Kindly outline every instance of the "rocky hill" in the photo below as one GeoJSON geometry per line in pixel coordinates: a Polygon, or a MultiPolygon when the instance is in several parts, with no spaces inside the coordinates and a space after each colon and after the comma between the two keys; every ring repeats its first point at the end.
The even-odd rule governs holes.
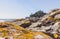
{"type": "Polygon", "coordinates": [[[27,17],[23,19],[16,19],[12,21],[10,21],[0,22],[0,39],[60,39],[60,9],[55,9],[51,11],[41,17],[27,17]]]}

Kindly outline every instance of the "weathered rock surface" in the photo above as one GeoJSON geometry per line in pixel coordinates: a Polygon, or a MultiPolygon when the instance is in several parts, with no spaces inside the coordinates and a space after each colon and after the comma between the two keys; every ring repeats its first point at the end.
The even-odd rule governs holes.
{"type": "MultiPolygon", "coordinates": [[[[40,18],[30,17],[32,18],[29,17],[24,19],[20,19],[12,21],[9,21],[16,24],[24,28],[25,29],[30,30],[36,33],[36,32],[42,32],[48,35],[51,36],[52,39],[60,39],[60,9],[55,9],[57,10],[53,10],[47,14],[40,18]]],[[[36,35],[34,39],[45,39],[45,38],[39,35],[37,35],[37,37],[36,35]]],[[[46,36],[44,34],[42,35],[46,36]]],[[[0,38],[3,39],[5,38],[0,38]]],[[[3,26],[2,24],[1,26],[3,26]]],[[[12,31],[12,30],[11,29],[11,31],[12,31]]],[[[41,33],[41,34],[42,34],[43,33],[41,33]]],[[[28,34],[28,36],[29,36],[29,35],[28,34]]]]}

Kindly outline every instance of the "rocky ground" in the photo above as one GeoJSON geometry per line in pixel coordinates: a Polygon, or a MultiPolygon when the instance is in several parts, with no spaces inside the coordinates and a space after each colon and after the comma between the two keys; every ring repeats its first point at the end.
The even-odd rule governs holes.
{"type": "MultiPolygon", "coordinates": [[[[28,18],[24,18],[24,19],[17,19],[12,21],[6,21],[7,23],[0,23],[0,25],[1,27],[0,28],[4,28],[4,29],[0,30],[0,32],[5,30],[5,31],[8,31],[9,34],[8,34],[8,36],[6,34],[7,34],[7,32],[6,33],[5,32],[2,32],[2,33],[5,33],[6,37],[10,37],[10,39],[60,39],[60,9],[53,10],[42,17],[43,17],[39,18],[38,17],[28,17],[28,18]],[[28,38],[25,38],[26,35],[28,38]],[[7,25],[7,26],[4,26],[4,25],[7,25]],[[17,26],[20,26],[20,27],[17,27],[17,26]],[[29,34],[26,34],[26,33],[29,33],[29,34]],[[13,38],[13,35],[15,38],[13,38]],[[17,37],[15,35],[17,35],[17,37]],[[10,32],[12,32],[10,33],[10,32]],[[21,34],[21,36],[20,35],[21,34]],[[39,34],[37,35],[37,34],[39,34]],[[43,36],[45,36],[43,37],[43,36]],[[17,38],[17,37],[19,37],[17,38]],[[9,27],[8,26],[9,26],[9,27]],[[19,31],[19,32],[18,32],[19,31]],[[11,35],[10,34],[11,34],[11,35]],[[36,35],[36,36],[35,36],[36,35]],[[41,36],[42,35],[42,36],[41,36]],[[19,36],[20,36],[20,37],[19,36]],[[34,37],[34,38],[33,38],[34,37]]],[[[9,39],[9,38],[2,38],[2,37],[0,37],[0,39],[9,39]]],[[[2,35],[1,36],[2,36],[2,35]]],[[[4,37],[4,36],[3,36],[4,37]]]]}

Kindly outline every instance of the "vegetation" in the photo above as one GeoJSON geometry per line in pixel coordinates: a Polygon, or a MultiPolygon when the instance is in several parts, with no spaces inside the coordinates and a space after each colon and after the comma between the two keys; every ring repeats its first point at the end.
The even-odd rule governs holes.
{"type": "Polygon", "coordinates": [[[31,14],[30,17],[41,17],[45,15],[47,13],[44,13],[44,12],[40,10],[39,12],[38,10],[35,14],[31,14]]]}

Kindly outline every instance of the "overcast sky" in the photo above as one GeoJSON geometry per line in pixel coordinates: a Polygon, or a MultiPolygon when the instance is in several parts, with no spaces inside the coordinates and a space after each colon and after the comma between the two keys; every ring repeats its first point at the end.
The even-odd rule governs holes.
{"type": "Polygon", "coordinates": [[[51,10],[51,9],[60,8],[60,0],[0,0],[0,19],[8,19],[12,18],[10,19],[14,18],[12,19],[17,18],[23,18],[28,16],[32,13],[34,13],[39,10],[41,10],[45,12],[47,12],[51,10]]]}

